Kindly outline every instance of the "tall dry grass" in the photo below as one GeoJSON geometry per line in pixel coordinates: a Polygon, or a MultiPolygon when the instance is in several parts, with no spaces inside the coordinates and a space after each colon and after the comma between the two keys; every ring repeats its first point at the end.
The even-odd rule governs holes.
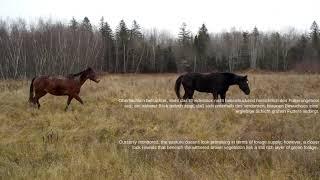
{"type": "MultiPolygon", "coordinates": [[[[64,112],[67,97],[58,97],[47,95],[40,100],[42,106],[40,110],[30,107],[27,102],[28,96],[29,81],[0,81],[0,175],[1,179],[142,179],[310,179],[319,177],[320,151],[262,151],[183,150],[150,151],[142,150],[133,150],[126,146],[117,144],[119,140],[245,140],[253,139],[260,140],[319,140],[320,115],[308,114],[280,114],[276,115],[266,114],[237,114],[231,109],[208,110],[202,109],[124,109],[122,104],[118,102],[118,98],[176,98],[173,89],[174,83],[177,76],[172,74],[165,75],[105,75],[99,85],[88,81],[82,89],[81,96],[86,104],[82,106],[74,99],[68,112],[64,112]]],[[[276,74],[250,74],[249,78],[251,90],[250,98],[320,98],[320,75],[299,75],[278,73],[276,74]]],[[[226,98],[246,98],[244,94],[236,87],[231,87],[226,98]]],[[[195,98],[211,98],[211,95],[196,93],[195,98]]]]}

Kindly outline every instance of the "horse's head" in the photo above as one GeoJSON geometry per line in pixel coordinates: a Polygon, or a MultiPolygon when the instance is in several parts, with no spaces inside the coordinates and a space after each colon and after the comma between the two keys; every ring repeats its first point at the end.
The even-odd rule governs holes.
{"type": "Polygon", "coordinates": [[[97,83],[101,82],[99,81],[101,80],[98,80],[96,72],[90,67],[88,67],[85,72],[86,73],[86,77],[91,80],[97,83]]]}
{"type": "Polygon", "coordinates": [[[239,76],[237,79],[237,84],[238,84],[240,89],[247,95],[251,94],[250,93],[250,88],[249,88],[247,75],[245,76],[239,76]]]}

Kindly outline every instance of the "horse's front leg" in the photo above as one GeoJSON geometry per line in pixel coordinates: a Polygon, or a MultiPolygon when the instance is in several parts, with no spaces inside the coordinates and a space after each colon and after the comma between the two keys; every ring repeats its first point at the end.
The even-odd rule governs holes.
{"type": "Polygon", "coordinates": [[[67,104],[65,108],[65,111],[67,111],[69,104],[70,106],[71,101],[73,98],[70,94],[68,97],[67,104]]]}

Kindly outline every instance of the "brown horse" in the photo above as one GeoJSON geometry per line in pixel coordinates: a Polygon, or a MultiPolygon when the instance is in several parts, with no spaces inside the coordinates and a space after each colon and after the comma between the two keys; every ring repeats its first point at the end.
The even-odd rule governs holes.
{"type": "Polygon", "coordinates": [[[48,93],[58,96],[68,96],[67,105],[65,108],[65,112],[68,108],[69,104],[70,104],[72,99],[74,98],[82,104],[84,104],[82,100],[79,96],[81,86],[84,84],[87,79],[89,79],[97,83],[99,82],[99,81],[95,72],[92,68],[90,68],[90,67],[85,70],[76,74],[71,74],[66,77],[62,76],[41,76],[33,78],[30,87],[30,91],[29,102],[37,105],[39,109],[40,107],[39,99],[48,93]]]}

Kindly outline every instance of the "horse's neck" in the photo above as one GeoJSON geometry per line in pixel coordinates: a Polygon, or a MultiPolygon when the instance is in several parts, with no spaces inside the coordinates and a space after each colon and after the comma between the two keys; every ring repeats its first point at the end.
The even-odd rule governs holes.
{"type": "Polygon", "coordinates": [[[237,85],[237,82],[235,81],[232,82],[231,83],[230,81],[229,86],[236,85],[237,85]]]}
{"type": "Polygon", "coordinates": [[[229,81],[229,86],[236,85],[238,84],[237,80],[237,76],[235,76],[231,78],[231,81],[229,81]]]}
{"type": "Polygon", "coordinates": [[[83,73],[79,78],[80,87],[81,86],[85,83],[85,82],[87,79],[83,73]]]}

